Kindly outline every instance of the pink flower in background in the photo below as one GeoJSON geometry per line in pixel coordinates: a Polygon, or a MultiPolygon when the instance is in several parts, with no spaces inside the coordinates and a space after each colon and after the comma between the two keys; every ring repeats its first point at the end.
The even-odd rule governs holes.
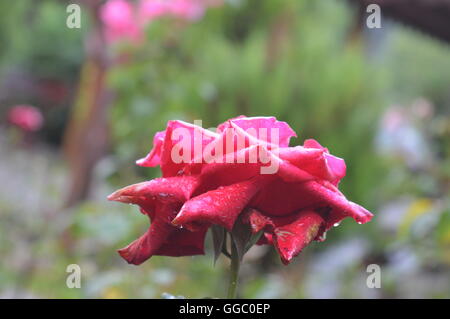
{"type": "Polygon", "coordinates": [[[104,30],[107,41],[111,43],[123,40],[128,40],[134,42],[139,42],[142,36],[142,31],[136,20],[134,7],[129,1],[123,0],[110,0],[105,3],[101,9],[100,16],[105,28],[104,30]]]}
{"type": "Polygon", "coordinates": [[[206,1],[198,0],[142,0],[139,5],[139,9],[140,21],[145,24],[155,19],[165,16],[169,16],[186,20],[198,20],[203,16],[207,5],[206,1]]]}
{"type": "Polygon", "coordinates": [[[191,20],[198,20],[204,15],[205,9],[205,5],[204,1],[198,0],[173,0],[169,2],[169,12],[174,16],[182,19],[191,20]]]}
{"type": "Polygon", "coordinates": [[[168,14],[169,10],[168,3],[171,1],[165,0],[141,0],[139,4],[139,10],[140,21],[144,23],[148,23],[150,21],[168,14]]]}
{"type": "Polygon", "coordinates": [[[36,108],[32,106],[28,105],[18,105],[13,107],[9,110],[7,118],[8,118],[8,122],[15,126],[16,126],[25,131],[31,132],[38,131],[42,126],[44,121],[41,112],[36,108]]]}
{"type": "Polygon", "coordinates": [[[157,19],[165,17],[170,17],[190,21],[196,21],[203,17],[207,7],[220,5],[222,1],[218,0],[142,0],[136,3],[125,0],[110,0],[105,3],[101,9],[101,18],[105,27],[105,35],[108,42],[112,43],[124,40],[128,40],[134,42],[139,42],[142,38],[144,28],[151,22],[157,19]]]}

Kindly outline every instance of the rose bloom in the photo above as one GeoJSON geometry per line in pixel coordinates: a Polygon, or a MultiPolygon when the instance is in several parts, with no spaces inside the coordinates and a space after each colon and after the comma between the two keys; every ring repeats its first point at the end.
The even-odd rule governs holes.
{"type": "Polygon", "coordinates": [[[169,256],[182,256],[203,254],[205,234],[211,225],[219,225],[231,231],[236,221],[247,224],[253,233],[262,232],[258,245],[273,245],[278,252],[283,263],[287,264],[313,240],[323,241],[326,231],[346,217],[351,217],[360,224],[370,221],[372,214],[362,207],[348,200],[338,189],[339,182],[345,176],[346,168],[344,160],[332,155],[315,140],[306,140],[302,146],[289,147],[290,138],[297,136],[287,123],[278,121],[273,117],[246,117],[242,116],[227,121],[219,126],[216,133],[181,121],[169,121],[166,130],[156,133],[153,142],[153,148],[147,156],[136,163],[143,167],[160,166],[163,177],[129,186],[115,192],[107,198],[111,200],[138,205],[142,213],[150,218],[152,224],[146,233],[118,252],[127,262],[138,265],[154,255],[169,256]],[[262,168],[277,163],[275,172],[263,173],[262,168]],[[250,161],[251,155],[256,153],[260,156],[250,161]],[[203,149],[199,156],[198,149],[203,149]]]}
{"type": "Polygon", "coordinates": [[[42,127],[44,120],[42,115],[40,111],[36,107],[29,105],[16,105],[9,110],[7,117],[9,123],[13,125],[18,127],[24,131],[32,132],[37,131],[42,127]]]}

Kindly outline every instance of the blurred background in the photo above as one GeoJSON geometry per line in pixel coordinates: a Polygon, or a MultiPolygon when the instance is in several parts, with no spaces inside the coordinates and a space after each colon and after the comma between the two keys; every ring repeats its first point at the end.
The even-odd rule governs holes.
{"type": "Polygon", "coordinates": [[[348,173],[340,185],[347,197],[375,213],[373,221],[361,226],[349,219],[328,233],[326,242],[310,244],[289,266],[283,266],[271,247],[254,247],[247,255],[241,271],[241,298],[450,298],[450,1],[276,0],[170,0],[172,8],[168,14],[157,0],[111,0],[105,1],[20,0],[0,2],[0,298],[160,298],[164,292],[189,298],[225,297],[229,261],[222,257],[213,267],[212,244],[207,240],[207,255],[181,258],[155,257],[138,267],[129,265],[115,252],[142,234],[148,228],[148,220],[134,207],[106,201],[106,195],[121,187],[159,176],[159,168],[140,168],[133,163],[150,151],[154,132],[163,130],[168,119],[203,120],[204,127],[214,127],[226,119],[242,114],[249,116],[274,116],[289,123],[299,136],[290,143],[296,146],[313,137],[347,162],[348,173]],[[381,28],[369,29],[366,25],[368,3],[381,3],[381,28]],[[381,289],[368,289],[366,266],[376,263],[382,268],[381,289]],[[68,264],[79,264],[82,272],[81,289],[69,289],[66,285],[68,264]],[[66,7],[72,3],[81,5],[80,28],[68,28],[74,24],[66,7]]]}

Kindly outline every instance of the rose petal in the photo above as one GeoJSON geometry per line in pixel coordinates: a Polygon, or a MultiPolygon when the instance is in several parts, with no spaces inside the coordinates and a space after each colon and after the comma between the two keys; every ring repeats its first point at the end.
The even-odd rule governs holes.
{"type": "Polygon", "coordinates": [[[192,223],[208,224],[209,223],[220,225],[231,231],[237,217],[254,195],[262,186],[262,181],[257,178],[224,187],[220,187],[216,190],[210,191],[193,198],[185,203],[172,223],[176,225],[181,225],[188,228],[192,228],[192,223]]]}
{"type": "Polygon", "coordinates": [[[129,204],[135,204],[140,206],[149,216],[153,216],[153,212],[157,203],[183,203],[190,198],[192,194],[200,182],[200,178],[197,176],[174,176],[176,177],[162,178],[158,178],[153,180],[135,184],[128,186],[117,191],[108,196],[108,200],[121,202],[129,204]]]}
{"type": "Polygon", "coordinates": [[[185,172],[190,174],[195,172],[202,175],[202,184],[196,193],[200,193],[215,189],[221,186],[226,186],[247,180],[260,175],[261,175],[261,167],[266,167],[270,164],[262,163],[258,156],[259,153],[267,154],[267,150],[262,150],[262,146],[254,145],[234,153],[223,154],[220,158],[217,158],[217,162],[206,163],[196,168],[196,164],[191,164],[185,167],[185,172]]]}
{"type": "Polygon", "coordinates": [[[129,264],[139,265],[154,255],[157,250],[158,250],[169,235],[172,230],[170,229],[170,225],[160,222],[155,221],[150,227],[147,232],[136,240],[131,243],[127,246],[117,251],[121,257],[125,259],[129,264]]]}
{"type": "Polygon", "coordinates": [[[279,253],[282,261],[284,264],[288,264],[292,259],[300,253],[302,249],[310,243],[316,236],[323,221],[323,218],[317,213],[313,211],[303,211],[298,214],[296,219],[291,223],[281,226],[275,228],[274,232],[273,241],[274,245],[279,253]]]}
{"type": "Polygon", "coordinates": [[[313,181],[304,183],[301,186],[303,189],[305,196],[310,196],[312,200],[316,201],[321,207],[327,206],[331,207],[337,213],[342,215],[351,217],[359,223],[364,224],[371,220],[374,215],[361,206],[350,201],[340,192],[337,189],[334,185],[324,182],[317,182],[313,181]]]}
{"type": "Polygon", "coordinates": [[[174,176],[182,172],[183,167],[194,159],[196,154],[203,148],[216,138],[219,136],[216,133],[209,131],[198,126],[181,121],[169,121],[167,128],[161,156],[161,168],[164,177],[170,176],[174,176]]]}
{"type": "Polygon", "coordinates": [[[330,154],[328,148],[323,147],[320,143],[313,139],[306,139],[304,143],[303,147],[308,148],[313,148],[323,150],[325,159],[325,165],[329,173],[330,178],[328,178],[333,184],[337,185],[342,178],[346,176],[346,167],[345,162],[343,159],[334,156],[330,154]]]}
{"type": "Polygon", "coordinates": [[[308,148],[300,146],[295,147],[285,148],[279,148],[279,157],[283,160],[288,161],[297,167],[320,179],[324,179],[329,181],[336,185],[344,177],[346,172],[346,168],[344,160],[329,154],[322,148],[308,148]]]}
{"type": "Polygon", "coordinates": [[[157,205],[155,215],[150,227],[145,234],[124,248],[120,249],[118,252],[128,263],[138,265],[145,261],[155,254],[166,241],[171,233],[177,229],[167,222],[167,217],[171,215],[175,215],[176,213],[170,205],[157,205]]]}
{"type": "Polygon", "coordinates": [[[165,131],[160,131],[155,134],[153,141],[153,148],[148,154],[146,157],[136,161],[136,164],[143,167],[153,167],[157,166],[161,164],[161,156],[162,148],[165,137],[165,131]]]}
{"type": "Polygon", "coordinates": [[[204,242],[206,234],[208,228],[206,227],[200,228],[196,231],[190,231],[186,229],[182,229],[174,227],[176,230],[171,232],[166,242],[155,253],[155,255],[177,257],[181,256],[202,255],[204,254],[204,242]]]}
{"type": "Polygon", "coordinates": [[[134,204],[136,200],[147,199],[158,197],[161,199],[173,199],[177,201],[184,201],[188,200],[195,189],[199,185],[200,179],[198,176],[174,176],[176,177],[161,178],[157,178],[150,181],[143,182],[127,186],[115,192],[108,196],[108,200],[134,204]]]}
{"type": "Polygon", "coordinates": [[[229,128],[234,126],[234,125],[242,129],[257,139],[265,141],[270,143],[275,144],[281,147],[287,147],[289,143],[291,137],[297,137],[296,133],[292,129],[286,122],[279,121],[274,117],[248,117],[242,116],[230,120],[218,126],[218,132],[222,132],[225,128],[229,128]],[[274,129],[278,130],[278,140],[272,140],[270,130],[274,129]],[[260,129],[266,129],[266,136],[264,136],[264,130],[260,129]]]}
{"type": "Polygon", "coordinates": [[[252,231],[252,233],[256,234],[258,232],[268,227],[273,228],[274,226],[273,222],[272,221],[269,217],[263,215],[262,213],[255,209],[251,208],[244,213],[243,214],[242,218],[243,222],[249,225],[252,231]]]}
{"type": "Polygon", "coordinates": [[[274,179],[263,188],[253,199],[249,205],[263,212],[272,216],[284,216],[292,214],[296,211],[311,208],[316,209],[328,207],[336,211],[336,213],[354,218],[358,223],[367,223],[373,216],[369,211],[358,205],[347,200],[343,194],[332,183],[325,181],[310,181],[299,183],[287,183],[278,177],[274,179]]]}
{"type": "Polygon", "coordinates": [[[328,153],[329,151],[328,149],[322,146],[319,142],[314,139],[306,139],[304,142],[303,147],[306,148],[313,148],[322,150],[328,153]]]}
{"type": "Polygon", "coordinates": [[[154,147],[146,157],[137,161],[138,165],[146,167],[160,165],[164,177],[168,177],[177,175],[187,163],[191,162],[195,156],[195,152],[203,148],[212,141],[218,137],[218,134],[189,123],[175,120],[168,122],[166,130],[156,134],[154,138],[154,147]]]}
{"type": "Polygon", "coordinates": [[[244,180],[245,180],[257,175],[277,175],[283,178],[287,182],[303,182],[315,179],[315,177],[301,169],[296,167],[290,163],[279,158],[276,151],[269,151],[266,146],[255,144],[234,153],[223,154],[215,163],[207,163],[200,166],[202,167],[195,167],[196,164],[191,164],[185,167],[185,172],[190,173],[196,172],[201,174],[205,185],[211,185],[224,186],[244,180]]]}
{"type": "Polygon", "coordinates": [[[324,154],[325,156],[327,167],[330,173],[331,179],[330,181],[334,184],[337,185],[342,178],[345,177],[346,173],[346,165],[344,160],[338,157],[336,157],[330,154],[324,154]]]}
{"type": "Polygon", "coordinates": [[[249,205],[270,216],[284,216],[292,214],[298,211],[315,205],[318,201],[315,199],[310,197],[309,194],[305,193],[301,183],[288,183],[278,176],[258,192],[249,205]]]}
{"type": "Polygon", "coordinates": [[[138,265],[155,255],[166,256],[183,256],[200,254],[204,254],[204,240],[207,228],[203,228],[196,232],[191,232],[174,227],[170,222],[177,212],[172,205],[158,205],[155,215],[150,227],[146,233],[136,240],[124,248],[117,251],[128,263],[138,265]]]}

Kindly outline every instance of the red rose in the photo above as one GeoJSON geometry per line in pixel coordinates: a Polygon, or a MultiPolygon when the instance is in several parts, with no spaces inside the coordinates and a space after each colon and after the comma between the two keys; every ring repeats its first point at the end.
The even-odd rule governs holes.
{"type": "Polygon", "coordinates": [[[326,231],[345,217],[351,217],[359,223],[367,223],[373,215],[362,207],[348,200],[338,189],[339,182],[345,175],[345,161],[328,153],[327,149],[314,140],[306,140],[303,146],[289,147],[289,139],[296,135],[289,125],[272,117],[238,117],[219,125],[216,133],[181,121],[170,121],[165,131],[155,134],[154,147],[147,157],[136,162],[142,166],[160,166],[164,177],[126,187],[110,195],[108,199],[140,205],[141,211],[151,219],[151,226],[143,236],[118,252],[130,263],[139,264],[154,255],[179,256],[202,254],[205,235],[208,228],[215,223],[231,231],[237,219],[250,227],[253,233],[264,232],[258,243],[274,245],[284,264],[288,263],[307,245],[313,240],[323,240],[326,231]]]}

